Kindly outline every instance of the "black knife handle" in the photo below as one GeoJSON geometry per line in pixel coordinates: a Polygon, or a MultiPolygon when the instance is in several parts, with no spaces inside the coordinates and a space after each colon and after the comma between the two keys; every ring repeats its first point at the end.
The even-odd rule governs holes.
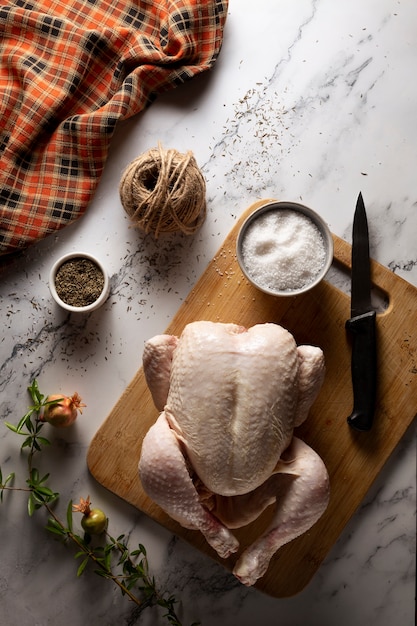
{"type": "Polygon", "coordinates": [[[376,311],[370,311],[364,314],[349,319],[346,323],[346,327],[352,335],[352,352],[351,369],[353,392],[353,410],[347,421],[350,426],[360,431],[367,431],[371,429],[375,410],[376,394],[376,374],[377,370],[376,355],[376,311]]]}

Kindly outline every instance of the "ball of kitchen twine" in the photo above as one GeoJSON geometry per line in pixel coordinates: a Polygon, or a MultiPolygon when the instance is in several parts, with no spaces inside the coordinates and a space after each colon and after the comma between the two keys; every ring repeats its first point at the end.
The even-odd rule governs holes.
{"type": "Polygon", "coordinates": [[[182,232],[188,235],[196,232],[204,221],[206,214],[206,182],[191,151],[183,154],[174,149],[164,150],[160,145],[134,159],[123,172],[119,189],[122,205],[134,225],[146,233],[151,233],[157,238],[161,233],[174,232],[182,232]]]}

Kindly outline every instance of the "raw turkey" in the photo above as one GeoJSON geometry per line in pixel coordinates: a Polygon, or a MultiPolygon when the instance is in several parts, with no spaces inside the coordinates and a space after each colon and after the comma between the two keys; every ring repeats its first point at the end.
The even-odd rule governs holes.
{"type": "Polygon", "coordinates": [[[221,558],[226,558],[239,550],[239,544],[232,531],[253,521],[270,505],[274,505],[274,514],[270,525],[255,542],[244,550],[234,566],[233,573],[244,585],[252,585],[266,572],[271,558],[280,547],[308,530],[319,518],[327,507],[329,495],[328,473],[322,460],[308,445],[293,435],[293,430],[305,420],[322,384],[325,370],[323,351],[319,348],[305,345],[297,346],[293,336],[279,325],[268,323],[246,328],[236,324],[199,321],[187,325],[179,338],[171,335],[157,335],[145,343],[143,364],[146,380],[160,415],[143,440],[139,469],[142,485],[149,497],[185,528],[199,530],[221,558]]]}

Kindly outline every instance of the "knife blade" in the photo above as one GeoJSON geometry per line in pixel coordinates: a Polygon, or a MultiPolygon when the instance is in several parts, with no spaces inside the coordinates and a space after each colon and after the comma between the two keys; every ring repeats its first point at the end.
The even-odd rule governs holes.
{"type": "Polygon", "coordinates": [[[352,336],[351,372],[353,393],[353,407],[352,412],[347,419],[348,424],[353,428],[360,431],[369,431],[372,426],[375,412],[376,396],[377,361],[376,354],[376,312],[371,305],[371,270],[370,263],[368,223],[362,193],[359,193],[356,206],[353,223],[352,246],[351,299],[351,317],[346,323],[346,328],[352,336]]]}

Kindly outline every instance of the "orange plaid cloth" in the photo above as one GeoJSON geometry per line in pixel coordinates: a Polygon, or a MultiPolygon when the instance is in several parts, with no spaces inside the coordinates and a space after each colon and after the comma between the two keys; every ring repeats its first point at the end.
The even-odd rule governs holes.
{"type": "Polygon", "coordinates": [[[227,11],[228,0],[41,0],[4,2],[0,2],[0,255],[16,251],[73,221],[83,214],[95,191],[104,167],[110,142],[118,120],[129,118],[143,109],[160,93],[181,83],[212,66],[220,50],[227,11]]]}

